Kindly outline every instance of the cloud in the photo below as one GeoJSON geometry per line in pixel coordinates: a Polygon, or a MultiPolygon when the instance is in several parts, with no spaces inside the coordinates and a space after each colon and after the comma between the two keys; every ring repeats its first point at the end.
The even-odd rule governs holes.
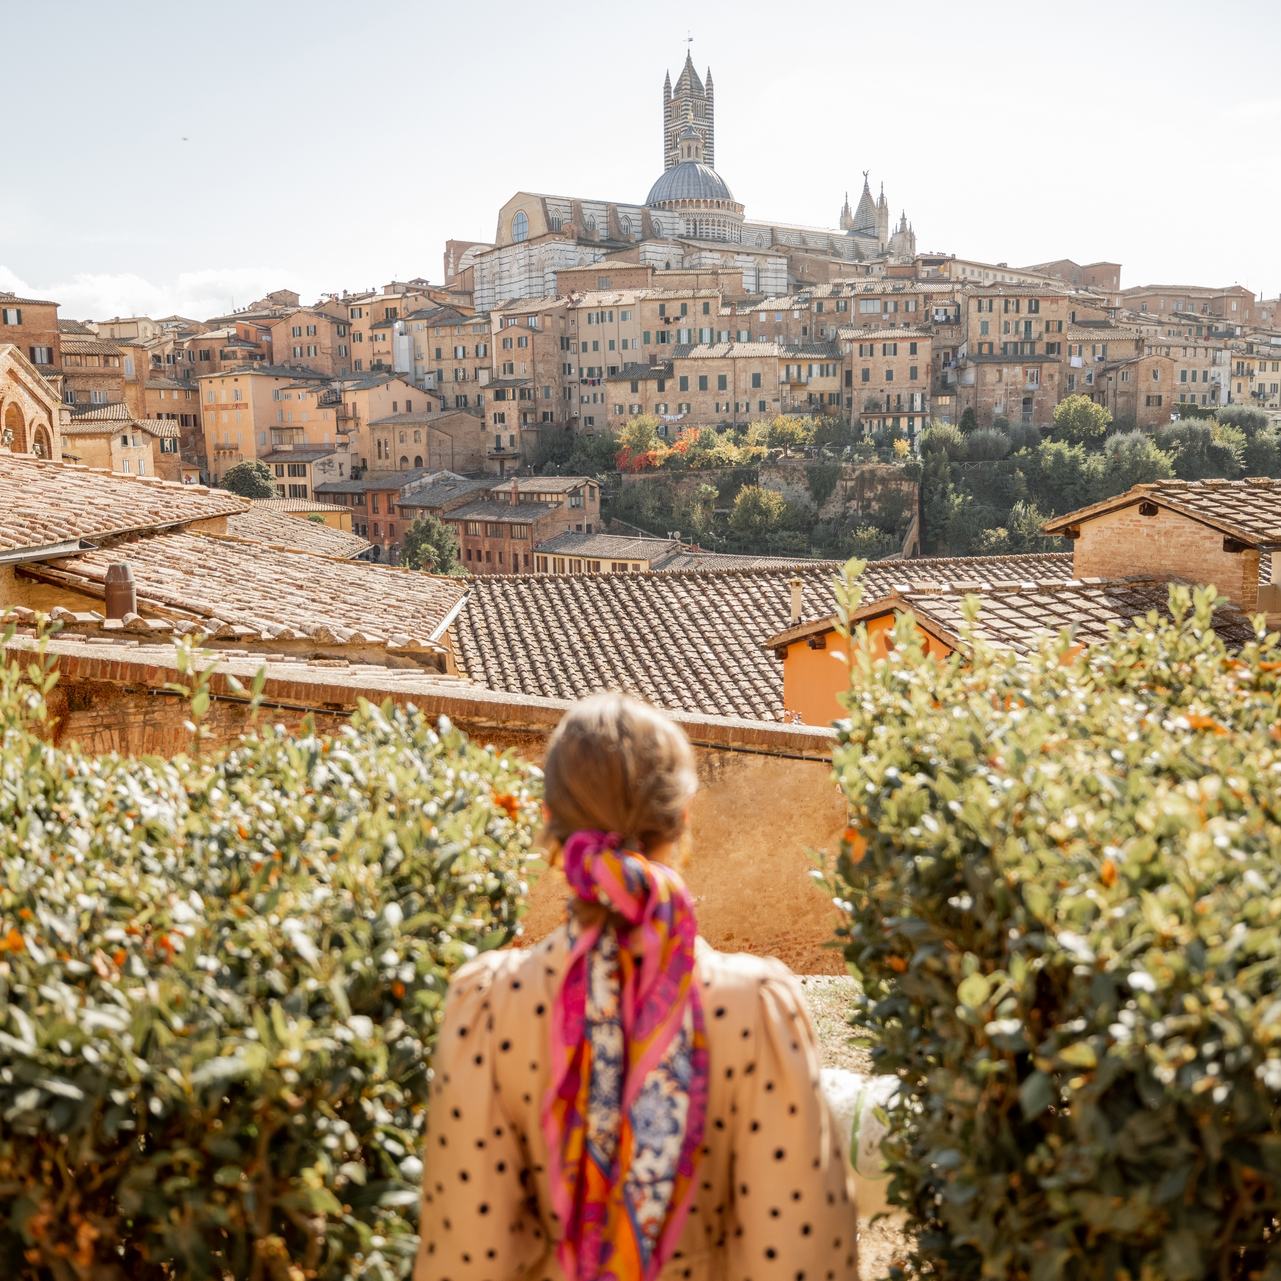
{"type": "Polygon", "coordinates": [[[285,270],[272,267],[212,268],[183,272],[168,280],[154,281],[134,273],[78,273],[64,280],[28,282],[0,262],[0,290],[58,301],[63,318],[104,320],[115,316],[179,314],[202,320],[241,307],[275,289],[297,287],[285,270]]]}

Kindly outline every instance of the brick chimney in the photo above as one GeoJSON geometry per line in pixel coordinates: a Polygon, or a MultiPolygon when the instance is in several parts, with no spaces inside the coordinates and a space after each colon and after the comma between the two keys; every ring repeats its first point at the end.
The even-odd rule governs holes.
{"type": "Polygon", "coordinates": [[[510,490],[510,500],[513,507],[519,504],[519,488],[517,480],[513,477],[510,490]]]}

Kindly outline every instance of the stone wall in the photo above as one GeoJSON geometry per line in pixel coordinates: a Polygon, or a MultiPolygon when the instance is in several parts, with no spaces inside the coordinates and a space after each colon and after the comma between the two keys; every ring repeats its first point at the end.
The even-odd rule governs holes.
{"type": "MultiPolygon", "coordinates": [[[[845,819],[844,805],[830,774],[831,735],[824,729],[699,717],[678,717],[696,748],[701,789],[693,807],[684,871],[698,901],[702,932],[715,947],[777,956],[802,973],[840,973],[839,954],[827,949],[837,918],[812,877],[812,851],[835,851],[845,819]]],[[[310,714],[322,730],[334,731],[346,720],[359,697],[416,705],[432,716],[444,715],[475,738],[537,762],[566,705],[549,700],[514,700],[435,675],[278,662],[269,663],[261,719],[295,728],[310,714]]],[[[171,648],[66,640],[51,644],[61,675],[51,698],[55,742],[78,742],[89,751],[172,756],[189,748],[186,702],[162,687],[175,678],[171,648]]],[[[247,726],[246,702],[231,691],[222,672],[230,672],[247,684],[260,660],[247,656],[228,657],[211,682],[213,697],[206,723],[213,744],[229,742],[247,726]]],[[[534,941],[558,925],[563,915],[564,889],[559,872],[552,868],[535,879],[529,899],[528,934],[534,941]]]]}
{"type": "MultiPolygon", "coordinates": [[[[720,485],[736,476],[745,484],[755,483],[780,493],[791,502],[813,504],[809,483],[809,468],[833,465],[819,459],[790,458],[773,460],[748,467],[622,474],[623,487],[653,485],[667,486],[674,498],[688,498],[703,484],[720,485]]],[[[874,514],[881,499],[895,493],[902,494],[905,513],[915,511],[917,503],[917,484],[906,476],[901,466],[882,463],[838,463],[840,474],[835,487],[818,510],[818,519],[830,519],[849,512],[870,516],[874,514]]]]}

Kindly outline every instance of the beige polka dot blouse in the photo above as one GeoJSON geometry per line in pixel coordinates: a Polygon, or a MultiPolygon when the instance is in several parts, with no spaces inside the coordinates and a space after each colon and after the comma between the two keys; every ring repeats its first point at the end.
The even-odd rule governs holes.
{"type": "MultiPolygon", "coordinates": [[[[844,1145],[836,1135],[819,1088],[819,1062],[815,1034],[794,976],[778,961],[716,952],[699,940],[696,969],[708,1032],[711,1068],[708,1120],[695,1198],[678,1249],[661,1274],[662,1281],[853,1281],[857,1278],[856,1217],[844,1145]]],[[[568,954],[563,929],[530,950],[486,953],[457,972],[450,989],[437,1048],[424,1162],[421,1238],[415,1281],[565,1281],[554,1257],[558,1226],[549,1209],[545,1147],[539,1122],[540,1102],[548,1086],[549,1013],[568,954]]]]}

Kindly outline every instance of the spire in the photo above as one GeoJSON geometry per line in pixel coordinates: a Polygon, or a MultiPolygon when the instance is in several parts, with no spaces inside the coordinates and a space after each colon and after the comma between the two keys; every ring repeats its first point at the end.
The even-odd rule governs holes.
{"type": "Polygon", "coordinates": [[[868,179],[869,171],[864,171],[864,187],[857,208],[852,217],[848,230],[863,234],[877,235],[877,208],[871,193],[868,179]]]}

